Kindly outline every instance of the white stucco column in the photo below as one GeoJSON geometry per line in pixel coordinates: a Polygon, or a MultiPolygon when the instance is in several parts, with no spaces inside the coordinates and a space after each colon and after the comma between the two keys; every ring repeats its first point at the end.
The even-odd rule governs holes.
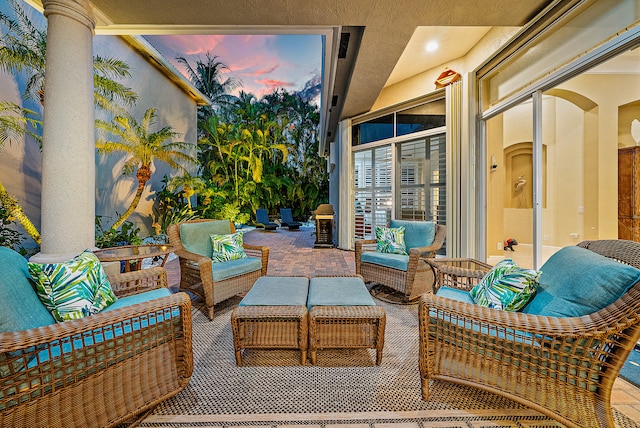
{"type": "Polygon", "coordinates": [[[41,215],[41,252],[31,259],[40,262],[51,262],[68,260],[86,248],[93,248],[95,243],[95,147],[94,124],[93,69],[93,33],[95,22],[87,0],[43,0],[44,14],[48,19],[44,107],[41,215]]]}

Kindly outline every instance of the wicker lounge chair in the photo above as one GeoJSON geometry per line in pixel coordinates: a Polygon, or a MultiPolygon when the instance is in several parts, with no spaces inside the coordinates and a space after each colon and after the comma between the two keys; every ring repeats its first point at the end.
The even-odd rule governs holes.
{"type": "Polygon", "coordinates": [[[286,226],[290,230],[299,230],[302,223],[293,220],[292,211],[290,208],[280,208],[281,219],[282,221],[282,226],[286,226]]]}
{"type": "MultiPolygon", "coordinates": [[[[376,252],[376,239],[356,240],[355,245],[356,274],[363,275],[365,282],[376,282],[404,294],[408,300],[415,300],[422,294],[430,290],[433,282],[431,267],[422,259],[435,257],[436,252],[443,246],[446,235],[446,226],[436,224],[435,236],[429,245],[424,246],[423,238],[419,236],[405,236],[408,254],[402,262],[406,263],[406,268],[402,268],[396,263],[397,257],[388,265],[381,264],[378,260],[374,261],[363,260],[364,252],[376,252]],[[413,241],[417,245],[412,245],[413,241]]],[[[426,224],[429,222],[415,222],[392,220],[391,227],[407,224],[426,224]]]]}
{"type": "Polygon", "coordinates": [[[265,229],[265,231],[272,230],[276,230],[278,226],[276,223],[269,221],[267,209],[256,209],[256,227],[265,229]]]}
{"type": "Polygon", "coordinates": [[[250,289],[259,277],[266,275],[268,266],[269,248],[245,244],[243,246],[248,259],[213,264],[210,234],[226,234],[235,232],[235,227],[230,221],[222,220],[199,219],[171,225],[167,229],[167,234],[170,242],[175,248],[175,253],[179,258],[181,275],[180,290],[190,291],[198,296],[204,301],[206,313],[211,321],[214,316],[214,305],[250,289]],[[252,266],[250,270],[242,269],[231,276],[214,273],[224,263],[237,263],[255,262],[256,258],[260,263],[256,266],[252,266]],[[191,243],[186,241],[185,230],[189,233],[191,243]]]}
{"type": "MultiPolygon", "coordinates": [[[[56,323],[52,317],[49,325],[39,314],[48,314],[33,290],[24,258],[6,248],[0,248],[0,286],[21,302],[3,310],[0,337],[0,372],[2,379],[0,390],[0,427],[108,427],[121,424],[148,410],[184,389],[190,381],[193,369],[191,333],[192,317],[190,298],[184,293],[171,294],[167,287],[166,271],[159,267],[109,276],[110,283],[118,299],[111,307],[92,316],[56,323]],[[7,328],[19,318],[32,323],[37,316],[39,327],[7,328]]],[[[9,299],[3,291],[3,300],[9,299]]]]}
{"type": "MultiPolygon", "coordinates": [[[[614,302],[599,309],[590,309],[582,316],[541,316],[526,312],[539,296],[548,304],[562,294],[550,293],[550,287],[540,291],[522,312],[502,311],[428,293],[421,297],[419,321],[419,365],[422,381],[422,395],[425,400],[429,398],[429,379],[439,379],[474,386],[511,399],[543,413],[570,427],[613,427],[610,399],[614,382],[627,357],[640,337],[640,284],[635,273],[627,281],[620,297],[609,297],[614,302]]],[[[576,294],[586,295],[595,289],[610,290],[614,279],[610,268],[601,270],[605,279],[590,280],[594,275],[587,273],[595,264],[591,262],[589,268],[578,269],[581,261],[575,259],[575,265],[560,264],[558,290],[574,289],[576,294]]],[[[622,240],[583,241],[578,246],[606,257],[590,256],[624,269],[618,262],[640,268],[640,243],[622,240]]],[[[448,288],[468,290],[479,280],[487,266],[469,259],[443,261],[436,258],[434,265],[448,288]]],[[[541,269],[540,283],[554,266],[547,267],[551,259],[541,269]]],[[[567,306],[556,302],[556,308],[567,306]]],[[[584,297],[591,305],[593,298],[584,297]]]]}

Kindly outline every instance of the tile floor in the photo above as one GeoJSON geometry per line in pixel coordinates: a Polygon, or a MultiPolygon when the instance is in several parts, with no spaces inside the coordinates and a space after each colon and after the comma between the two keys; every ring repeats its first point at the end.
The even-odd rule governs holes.
{"type": "MultiPolygon", "coordinates": [[[[260,229],[247,232],[244,236],[245,243],[270,247],[268,275],[281,276],[310,276],[326,274],[355,274],[354,252],[337,249],[323,248],[314,248],[315,237],[313,229],[302,228],[298,231],[289,231],[285,228],[279,228],[275,231],[266,232],[260,229]]],[[[640,423],[640,389],[619,377],[614,385],[611,402],[615,408],[633,420],[640,423]]],[[[169,283],[172,288],[176,288],[180,277],[178,259],[169,260],[166,265],[169,283]]],[[[405,425],[402,423],[388,425],[396,428],[405,425]]],[[[356,426],[349,424],[351,428],[356,426]]]]}

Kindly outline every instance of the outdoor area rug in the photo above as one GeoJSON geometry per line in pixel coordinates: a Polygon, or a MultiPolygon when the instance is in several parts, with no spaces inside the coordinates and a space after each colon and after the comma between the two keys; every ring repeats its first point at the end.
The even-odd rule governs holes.
{"type": "MultiPolygon", "coordinates": [[[[380,301],[376,303],[386,310],[387,320],[383,358],[380,366],[375,366],[375,350],[319,350],[316,365],[301,365],[299,352],[294,350],[245,350],[242,367],[236,367],[229,314],[241,299],[237,297],[216,306],[215,319],[210,322],[203,313],[194,308],[193,331],[194,373],[189,385],[176,396],[163,402],[136,423],[138,427],[184,427],[295,426],[372,428],[409,427],[556,427],[561,426],[543,415],[505,398],[473,388],[440,381],[432,381],[430,401],[422,401],[418,368],[418,305],[395,305],[380,301]]],[[[619,412],[615,412],[616,427],[639,427],[619,412]]]]}

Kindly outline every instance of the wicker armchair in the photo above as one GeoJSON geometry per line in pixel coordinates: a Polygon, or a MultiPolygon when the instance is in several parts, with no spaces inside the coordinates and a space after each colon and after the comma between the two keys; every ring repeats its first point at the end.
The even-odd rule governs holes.
{"type": "MultiPolygon", "coordinates": [[[[193,371],[191,332],[192,324],[190,299],[183,293],[171,295],[167,289],[165,296],[144,301],[143,296],[135,296],[140,303],[105,311],[85,318],[24,330],[0,333],[0,371],[2,378],[0,389],[0,427],[106,427],[118,425],[154,407],[164,400],[175,395],[188,385],[193,371]]],[[[153,294],[167,287],[166,272],[162,267],[110,276],[112,287],[119,299],[143,291],[149,291],[153,294]]]]}
{"type": "Polygon", "coordinates": [[[376,252],[376,239],[355,240],[355,252],[356,274],[361,275],[366,282],[375,282],[391,288],[405,294],[407,300],[415,300],[422,294],[431,290],[433,282],[433,273],[431,267],[422,259],[435,257],[436,251],[443,246],[446,235],[446,226],[436,223],[435,237],[431,245],[408,248],[408,261],[406,270],[400,269],[379,264],[362,261],[362,253],[369,251],[376,252]]]}
{"type": "Polygon", "coordinates": [[[167,234],[170,242],[175,248],[174,252],[179,258],[181,274],[180,290],[192,292],[203,300],[208,318],[213,321],[214,315],[214,305],[230,298],[240,293],[248,291],[259,277],[267,274],[269,251],[268,247],[243,244],[245,252],[249,258],[258,258],[261,262],[261,269],[239,274],[231,277],[216,281],[213,276],[212,267],[210,233],[201,236],[203,242],[208,242],[208,250],[203,251],[199,254],[186,249],[181,238],[181,226],[186,224],[209,223],[214,228],[223,222],[225,226],[225,233],[232,233],[236,231],[232,221],[215,221],[208,219],[199,219],[171,225],[167,229],[167,234]]]}
{"type": "MultiPolygon", "coordinates": [[[[422,395],[426,401],[429,397],[429,379],[443,380],[474,386],[511,399],[543,413],[570,427],[613,427],[610,399],[613,385],[624,362],[640,337],[640,282],[637,282],[617,300],[592,314],[577,317],[561,317],[543,316],[492,309],[427,293],[421,298],[419,306],[419,365],[422,381],[422,395]]],[[[449,265],[438,273],[441,279],[446,278],[447,287],[469,290],[482,274],[484,264],[461,258],[458,262],[436,259],[433,267],[449,265]]],[[[578,246],[634,267],[640,267],[640,243],[621,240],[582,241],[578,246]]]]}

